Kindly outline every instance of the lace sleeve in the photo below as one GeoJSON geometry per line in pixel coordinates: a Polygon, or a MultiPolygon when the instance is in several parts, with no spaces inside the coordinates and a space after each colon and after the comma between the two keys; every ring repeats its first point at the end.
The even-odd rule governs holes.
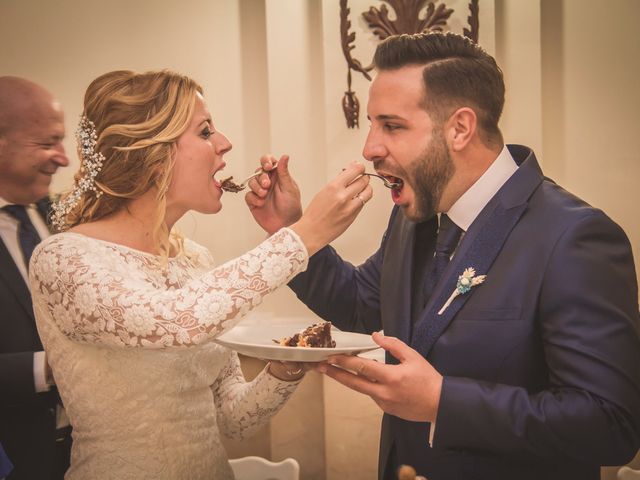
{"type": "Polygon", "coordinates": [[[241,370],[237,354],[232,352],[227,363],[221,371],[216,382],[212,387],[217,411],[218,425],[221,431],[226,437],[240,440],[251,436],[283,407],[286,401],[295,390],[301,380],[290,382],[282,381],[271,375],[264,369],[252,382],[246,382],[241,370]]]}
{"type": "Polygon", "coordinates": [[[288,281],[306,268],[308,257],[304,246],[298,236],[290,229],[282,229],[249,252],[220,266],[186,281],[177,288],[170,288],[149,273],[158,273],[159,267],[144,270],[141,264],[128,259],[121,251],[108,256],[102,251],[96,252],[95,241],[79,236],[53,236],[41,243],[34,253],[30,267],[30,283],[37,317],[47,317],[38,321],[53,321],[62,333],[74,341],[119,346],[157,348],[197,344],[216,336],[231,328],[245,314],[260,303],[265,295],[288,281]]]}

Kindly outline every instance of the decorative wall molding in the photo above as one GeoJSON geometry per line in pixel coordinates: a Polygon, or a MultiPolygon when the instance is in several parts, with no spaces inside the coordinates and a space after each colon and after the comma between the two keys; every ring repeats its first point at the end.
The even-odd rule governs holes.
{"type": "MultiPolygon", "coordinates": [[[[411,34],[436,31],[440,32],[448,30],[447,23],[450,17],[454,13],[454,9],[448,8],[444,2],[437,5],[432,0],[382,0],[385,2],[379,8],[371,6],[362,16],[371,30],[381,41],[392,35],[407,33],[411,34]],[[390,11],[386,4],[393,9],[396,19],[392,21],[389,17],[390,11]],[[419,15],[426,8],[424,16],[419,15]]],[[[342,106],[348,128],[359,128],[359,112],[360,106],[356,94],[352,89],[352,70],[362,74],[368,81],[372,80],[369,72],[373,69],[373,65],[363,66],[359,60],[353,57],[351,53],[355,46],[356,33],[351,31],[351,23],[349,19],[350,9],[348,5],[348,0],[340,0],[340,29],[342,50],[346,60],[348,69],[347,78],[347,90],[342,100],[342,106]]],[[[470,14],[467,18],[469,28],[463,28],[463,35],[477,43],[479,31],[479,0],[471,0],[468,6],[470,14]]]]}

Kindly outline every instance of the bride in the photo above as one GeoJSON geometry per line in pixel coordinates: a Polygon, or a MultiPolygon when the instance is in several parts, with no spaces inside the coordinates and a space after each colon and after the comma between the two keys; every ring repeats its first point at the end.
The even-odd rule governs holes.
{"type": "MultiPolygon", "coordinates": [[[[272,362],[251,382],[244,381],[236,354],[211,340],[231,328],[269,292],[283,285],[306,268],[309,257],[348,228],[372,193],[362,165],[353,162],[313,198],[303,215],[298,206],[284,206],[298,222],[280,230],[248,253],[217,267],[209,251],[172,231],[176,221],[189,210],[213,214],[221,210],[222,188],[216,177],[225,166],[223,155],[231,149],[230,141],[216,129],[199,87],[192,79],[167,71],[138,74],[120,70],[100,76],[87,89],[78,135],[81,163],[73,190],[56,205],[52,220],[61,232],[43,241],[34,252],[30,267],[30,280],[37,323],[59,391],[73,427],[73,451],[67,479],[233,479],[219,434],[242,438],[258,428],[280,409],[305,373],[272,362]]],[[[287,156],[277,162],[278,178],[287,174],[287,156]]]]}

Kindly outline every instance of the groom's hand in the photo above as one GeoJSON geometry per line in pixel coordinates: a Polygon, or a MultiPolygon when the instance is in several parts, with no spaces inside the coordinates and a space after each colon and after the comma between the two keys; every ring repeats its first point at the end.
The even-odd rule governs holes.
{"type": "Polygon", "coordinates": [[[278,229],[295,223],[302,215],[300,192],[297,184],[288,170],[289,156],[282,155],[275,168],[275,158],[270,155],[266,155],[261,158],[261,167],[265,173],[253,179],[249,183],[250,191],[245,195],[245,200],[256,222],[269,234],[275,233],[278,229]]]}
{"type": "Polygon", "coordinates": [[[375,333],[371,336],[377,344],[390,353],[400,362],[398,365],[384,364],[372,360],[354,356],[339,355],[331,357],[324,363],[318,365],[317,370],[333,378],[349,388],[370,396],[384,412],[411,421],[423,421],[432,422],[436,419],[442,385],[442,377],[423,356],[395,337],[387,337],[380,333],[375,333]]]}

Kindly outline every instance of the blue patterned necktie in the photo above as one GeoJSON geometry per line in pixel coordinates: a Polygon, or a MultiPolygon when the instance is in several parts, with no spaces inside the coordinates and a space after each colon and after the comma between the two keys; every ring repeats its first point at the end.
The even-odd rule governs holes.
{"type": "Polygon", "coordinates": [[[34,249],[41,239],[29,217],[28,213],[24,205],[6,205],[2,209],[18,220],[19,224],[18,231],[18,239],[22,252],[26,267],[28,268],[30,259],[34,249]]]}
{"type": "Polygon", "coordinates": [[[441,214],[434,256],[426,278],[424,284],[424,298],[426,304],[433,293],[443,272],[446,268],[458,244],[463,230],[455,224],[446,214],[441,214]]]}

